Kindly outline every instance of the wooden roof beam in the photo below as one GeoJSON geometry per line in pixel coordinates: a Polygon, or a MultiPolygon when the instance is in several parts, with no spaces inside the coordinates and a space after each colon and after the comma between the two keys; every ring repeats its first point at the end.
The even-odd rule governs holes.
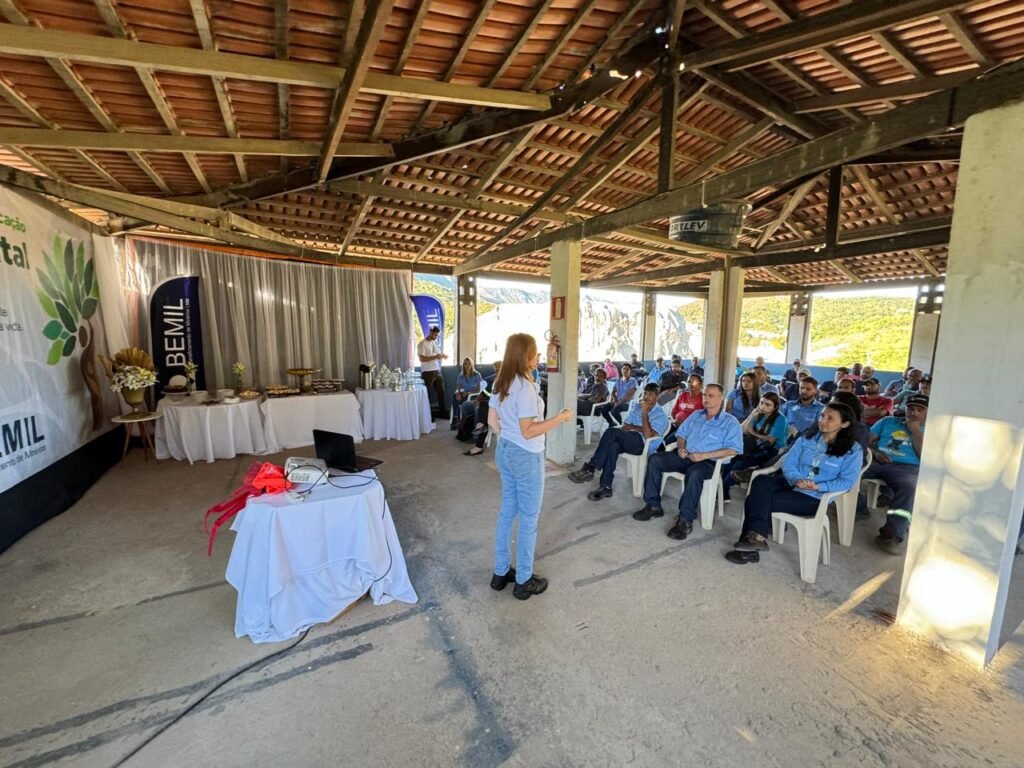
{"type": "Polygon", "coordinates": [[[334,98],[328,125],[316,171],[317,180],[323,181],[327,176],[359,90],[367,74],[382,33],[391,15],[393,0],[368,0],[365,9],[360,9],[362,0],[357,0],[350,15],[349,31],[362,12],[361,22],[356,35],[346,35],[346,44],[341,56],[343,75],[334,98]]]}
{"type": "Polygon", "coordinates": [[[462,274],[534,251],[546,249],[559,240],[577,239],[664,217],[700,204],[745,197],[756,191],[817,170],[823,170],[865,156],[881,152],[961,126],[971,115],[1024,99],[1024,63],[1016,62],[988,73],[982,78],[889,111],[863,124],[848,127],[788,149],[762,161],[750,164],[695,185],[689,185],[612,212],[520,242],[485,255],[484,260],[459,265],[455,272],[462,274]]]}
{"type": "MultiPolygon", "coordinates": [[[[111,151],[127,151],[167,153],[221,154],[288,156],[318,156],[321,144],[314,141],[263,139],[222,138],[176,135],[136,134],[94,131],[56,130],[33,128],[0,128],[0,145],[31,147],[64,148],[111,151]]],[[[389,144],[345,142],[337,145],[335,152],[336,157],[369,157],[388,158],[394,155],[389,144]]]]}
{"type": "Polygon", "coordinates": [[[687,68],[699,68],[717,66],[733,70],[740,69],[862,36],[918,19],[931,17],[968,6],[973,0],[905,0],[895,3],[890,0],[860,0],[830,11],[799,19],[765,32],[751,35],[739,40],[682,56],[681,64],[687,68]]]}
{"type": "Polygon", "coordinates": [[[915,98],[959,85],[980,74],[977,69],[948,75],[903,81],[895,84],[857,88],[823,96],[799,100],[792,103],[793,114],[802,114],[854,106],[860,106],[897,99],[915,98]]]}

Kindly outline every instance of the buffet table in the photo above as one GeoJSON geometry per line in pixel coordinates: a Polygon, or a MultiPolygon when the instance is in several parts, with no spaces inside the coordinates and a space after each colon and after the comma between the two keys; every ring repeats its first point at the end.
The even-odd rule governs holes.
{"type": "Polygon", "coordinates": [[[239,454],[260,454],[266,452],[264,429],[257,400],[248,400],[233,404],[200,405],[187,398],[179,400],[164,398],[157,403],[157,413],[164,417],[155,423],[156,442],[155,451],[157,459],[173,458],[179,460],[212,462],[216,459],[233,458],[239,454]]]}
{"type": "Polygon", "coordinates": [[[283,450],[313,445],[313,428],[351,435],[356,443],[363,442],[363,433],[359,403],[354,395],[349,392],[322,394],[310,394],[279,398],[268,398],[260,406],[263,415],[266,449],[268,453],[276,453],[283,450]]]}
{"type": "Polygon", "coordinates": [[[250,498],[231,525],[236,535],[227,570],[227,580],[238,592],[235,623],[236,637],[249,635],[253,642],[279,642],[295,636],[313,624],[329,621],[368,591],[376,606],[396,600],[415,604],[419,599],[412,585],[382,486],[371,469],[362,473],[333,477],[330,485],[316,486],[302,502],[292,502],[285,493],[250,498]]]}
{"type": "Polygon", "coordinates": [[[435,427],[431,414],[429,400],[426,388],[422,385],[410,390],[404,390],[397,392],[387,389],[357,390],[356,394],[361,408],[363,431],[365,438],[374,440],[381,439],[416,440],[423,434],[431,432],[435,427]]]}

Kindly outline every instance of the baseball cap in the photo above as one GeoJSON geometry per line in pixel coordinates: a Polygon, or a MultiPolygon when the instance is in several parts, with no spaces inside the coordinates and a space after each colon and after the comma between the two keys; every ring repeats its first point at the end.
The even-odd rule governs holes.
{"type": "Polygon", "coordinates": [[[905,405],[907,407],[914,405],[927,409],[929,405],[929,397],[925,395],[913,395],[906,398],[905,405]]]}
{"type": "Polygon", "coordinates": [[[872,383],[880,386],[880,382],[878,378],[874,377],[868,377],[870,378],[864,380],[863,383],[865,384],[872,383]]]}

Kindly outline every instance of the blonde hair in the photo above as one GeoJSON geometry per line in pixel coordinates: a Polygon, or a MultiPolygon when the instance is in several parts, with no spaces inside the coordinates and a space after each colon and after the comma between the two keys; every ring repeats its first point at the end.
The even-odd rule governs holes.
{"type": "Polygon", "coordinates": [[[517,376],[530,380],[530,362],[536,358],[538,352],[536,340],[532,335],[524,333],[517,333],[508,337],[502,365],[493,385],[493,392],[499,396],[499,402],[505,401],[514,380],[517,376]]]}

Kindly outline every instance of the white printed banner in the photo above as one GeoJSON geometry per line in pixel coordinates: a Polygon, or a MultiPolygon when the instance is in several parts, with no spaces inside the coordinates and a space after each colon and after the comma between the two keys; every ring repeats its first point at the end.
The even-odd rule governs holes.
{"type": "MultiPolygon", "coordinates": [[[[65,456],[112,427],[110,417],[119,413],[117,397],[111,392],[99,356],[107,353],[92,233],[9,190],[0,187],[0,371],[4,380],[0,393],[0,493],[65,456]]],[[[118,295],[103,300],[120,301],[118,295]]]]}

